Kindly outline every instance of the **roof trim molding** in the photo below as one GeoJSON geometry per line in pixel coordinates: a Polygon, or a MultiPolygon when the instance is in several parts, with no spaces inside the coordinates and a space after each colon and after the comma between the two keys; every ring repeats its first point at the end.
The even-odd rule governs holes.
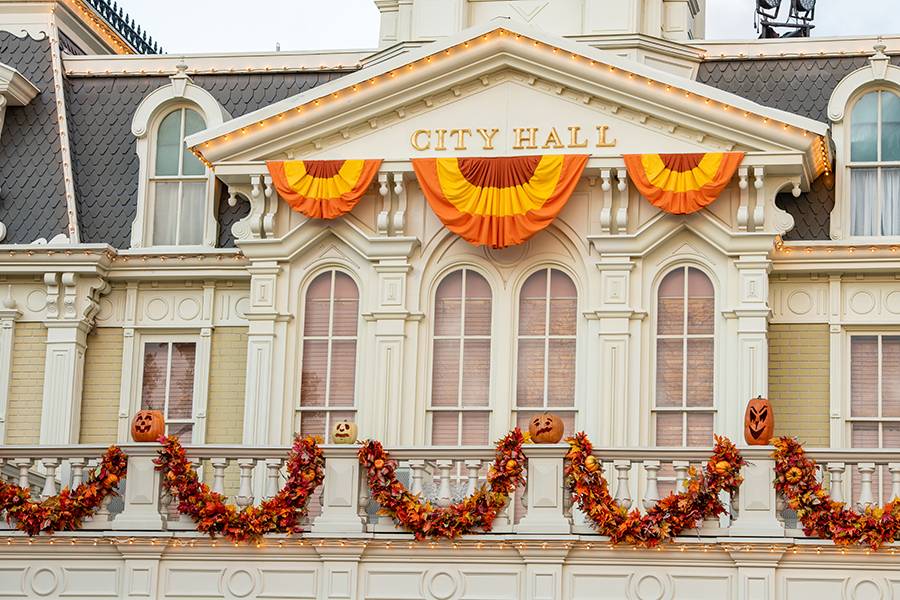
{"type": "Polygon", "coordinates": [[[28,104],[41,91],[15,69],[5,64],[0,63],[0,95],[2,95],[6,105],[17,106],[23,106],[28,104]]]}
{"type": "Polygon", "coordinates": [[[875,86],[881,86],[893,88],[900,93],[900,68],[889,64],[887,56],[882,53],[884,47],[881,43],[876,46],[877,53],[869,59],[870,64],[855,71],[840,81],[833,92],[828,104],[828,116],[832,123],[841,123],[845,117],[845,112],[851,98],[863,88],[875,86]]]}

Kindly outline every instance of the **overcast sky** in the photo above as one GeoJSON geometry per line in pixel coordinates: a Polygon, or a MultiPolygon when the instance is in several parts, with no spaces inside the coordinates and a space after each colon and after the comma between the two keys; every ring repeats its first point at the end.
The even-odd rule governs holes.
{"type": "MultiPolygon", "coordinates": [[[[285,50],[373,48],[377,46],[379,12],[371,0],[223,0],[119,0],[119,4],[170,53],[273,51],[277,42],[285,50]]],[[[900,0],[817,0],[814,37],[878,34],[900,34],[900,0]]],[[[757,37],[753,24],[755,0],[707,0],[707,39],[748,39],[757,37]]],[[[790,0],[783,0],[780,18],[786,17],[790,0]]]]}

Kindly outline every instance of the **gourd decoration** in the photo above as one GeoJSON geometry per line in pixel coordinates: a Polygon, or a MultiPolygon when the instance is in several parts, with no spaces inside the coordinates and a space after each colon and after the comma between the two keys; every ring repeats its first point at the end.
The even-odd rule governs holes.
{"type": "Polygon", "coordinates": [[[774,433],[774,416],[772,407],[768,399],[758,397],[749,401],[745,414],[744,436],[748,445],[768,445],[774,433]]]}
{"type": "Polygon", "coordinates": [[[353,444],[357,441],[358,433],[358,427],[356,423],[347,421],[339,421],[333,427],[331,436],[334,444],[353,444]]]}
{"type": "Polygon", "coordinates": [[[555,415],[545,413],[531,418],[529,422],[529,430],[532,441],[537,444],[554,444],[559,442],[562,438],[564,434],[564,425],[562,419],[555,415]]]}
{"type": "Polygon", "coordinates": [[[148,409],[138,411],[134,417],[131,426],[131,437],[136,442],[155,442],[160,436],[165,435],[165,423],[163,415],[157,411],[148,409]]]}

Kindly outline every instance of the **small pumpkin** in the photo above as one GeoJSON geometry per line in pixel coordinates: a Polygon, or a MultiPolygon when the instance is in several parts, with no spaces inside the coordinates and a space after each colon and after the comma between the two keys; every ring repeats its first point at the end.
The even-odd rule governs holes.
{"type": "Polygon", "coordinates": [[[358,433],[358,425],[349,421],[340,421],[333,426],[331,438],[334,444],[353,444],[357,441],[358,433]]]}
{"type": "Polygon", "coordinates": [[[722,475],[728,473],[731,469],[731,463],[727,461],[723,460],[719,461],[715,464],[715,470],[717,474],[722,475]]]}
{"type": "Polygon", "coordinates": [[[771,439],[774,431],[774,415],[772,407],[768,399],[758,397],[749,401],[745,414],[745,419],[744,436],[748,445],[767,445],[771,439]]]}
{"type": "Polygon", "coordinates": [[[518,462],[515,460],[511,459],[506,462],[505,467],[507,471],[514,471],[518,466],[518,462]]]}
{"type": "Polygon", "coordinates": [[[544,413],[531,418],[529,422],[529,430],[532,441],[537,444],[554,444],[559,442],[562,438],[564,434],[564,425],[562,419],[555,415],[544,413]]]}
{"type": "Polygon", "coordinates": [[[587,471],[591,472],[595,472],[599,465],[599,463],[596,458],[592,455],[588,455],[585,460],[584,464],[587,471]]]}
{"type": "Polygon", "coordinates": [[[131,437],[136,442],[155,442],[160,435],[165,435],[165,423],[163,415],[160,412],[148,409],[138,411],[134,417],[131,426],[131,437]]]}
{"type": "Polygon", "coordinates": [[[373,464],[376,469],[380,469],[384,467],[384,462],[383,460],[379,458],[374,460],[373,464]]]}
{"type": "Polygon", "coordinates": [[[785,474],[785,478],[789,483],[796,484],[801,480],[803,475],[802,470],[798,467],[794,466],[789,469],[785,474]]]}

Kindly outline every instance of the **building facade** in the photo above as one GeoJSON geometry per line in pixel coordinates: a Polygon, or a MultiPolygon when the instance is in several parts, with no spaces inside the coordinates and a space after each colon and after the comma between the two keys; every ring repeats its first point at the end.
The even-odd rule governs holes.
{"type": "MultiPolygon", "coordinates": [[[[704,41],[705,3],[692,0],[557,0],[544,3],[490,0],[381,0],[380,48],[365,52],[160,55],[140,28],[103,0],[0,1],[0,296],[0,463],[4,477],[51,496],[114,443],[131,456],[122,505],[112,504],[77,532],[32,537],[0,524],[0,597],[570,599],[598,598],[887,599],[900,590],[892,544],[873,554],[805,536],[772,487],[770,450],[743,447],[747,401],[762,395],[773,403],[776,436],[796,436],[822,465],[833,498],[882,506],[900,492],[900,90],[900,36],[704,41]],[[271,495],[294,432],[328,437],[334,424],[347,419],[394,451],[414,488],[438,502],[484,478],[493,442],[548,410],[595,442],[618,500],[647,508],[656,500],[648,473],[664,494],[682,485],[687,463],[703,462],[717,433],[738,442],[753,462],[730,517],[708,522],[657,550],[614,547],[591,530],[563,493],[564,446],[527,450],[529,486],[514,497],[494,532],[451,541],[415,543],[371,507],[353,451],[327,446],[325,485],[302,537],[267,537],[259,547],[212,543],[172,510],[151,463],[157,445],[131,443],[130,420],[146,405],[162,412],[207,481],[242,505],[271,495]],[[537,156],[548,164],[562,155],[587,157],[558,210],[525,239],[477,245],[458,232],[428,196],[420,166],[430,159],[455,158],[477,170],[480,158],[537,156]],[[643,196],[627,156],[743,153],[711,202],[692,212],[664,211],[643,196]],[[318,218],[292,209],[271,165],[320,160],[378,162],[358,202],[338,217],[318,218]]],[[[492,181],[519,181],[510,171],[492,181]]]]}

